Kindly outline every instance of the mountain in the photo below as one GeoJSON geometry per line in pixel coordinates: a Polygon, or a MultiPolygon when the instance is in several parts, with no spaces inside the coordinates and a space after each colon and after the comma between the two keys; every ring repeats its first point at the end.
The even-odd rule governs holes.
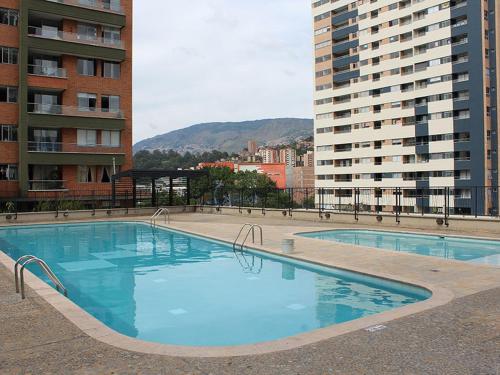
{"type": "Polygon", "coordinates": [[[173,150],[181,153],[190,152],[201,152],[215,150],[231,153],[238,152],[247,147],[247,142],[254,139],[258,145],[277,145],[313,136],[313,120],[309,119],[287,118],[278,119],[268,119],[252,121],[207,123],[198,124],[143,140],[134,145],[134,153],[143,150],[173,150]]]}

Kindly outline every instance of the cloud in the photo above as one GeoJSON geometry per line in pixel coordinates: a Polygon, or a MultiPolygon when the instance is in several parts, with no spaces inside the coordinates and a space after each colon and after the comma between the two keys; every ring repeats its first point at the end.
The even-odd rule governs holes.
{"type": "Polygon", "coordinates": [[[246,1],[212,0],[193,0],[186,2],[167,0],[135,1],[134,10],[134,135],[135,141],[200,122],[221,121],[235,121],[277,117],[311,117],[313,81],[310,2],[303,0],[256,0],[246,1]]]}

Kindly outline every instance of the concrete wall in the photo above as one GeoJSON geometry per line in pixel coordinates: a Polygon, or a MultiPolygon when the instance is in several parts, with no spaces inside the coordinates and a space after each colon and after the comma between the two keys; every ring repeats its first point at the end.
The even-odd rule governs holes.
{"type": "Polygon", "coordinates": [[[354,213],[330,213],[330,218],[327,218],[325,212],[320,219],[318,211],[308,210],[293,210],[290,217],[288,210],[266,209],[263,216],[262,209],[256,208],[242,208],[240,213],[238,207],[221,207],[218,212],[216,207],[198,207],[196,211],[208,214],[221,214],[239,216],[253,218],[270,218],[288,220],[301,220],[314,222],[350,224],[357,225],[369,225],[374,227],[387,228],[394,228],[396,227],[414,229],[425,229],[458,231],[476,226],[480,223],[480,227],[481,231],[490,231],[500,235],[500,219],[480,218],[450,217],[448,228],[445,224],[439,225],[437,219],[444,219],[444,215],[429,215],[425,216],[411,215],[404,214],[400,216],[400,223],[396,223],[396,216],[392,214],[381,214],[382,221],[378,222],[376,214],[359,214],[358,221],[355,220],[354,213]]]}
{"type": "MultiPolygon", "coordinates": [[[[18,213],[16,219],[16,214],[0,214],[0,225],[29,223],[52,222],[69,222],[79,220],[115,219],[119,218],[125,220],[129,217],[143,216],[147,218],[154,214],[157,208],[140,208],[134,209],[132,208],[127,211],[126,209],[114,209],[110,210],[104,209],[92,211],[94,210],[70,211],[60,211],[57,214],[55,211],[47,212],[38,212],[18,213]],[[66,212],[68,216],[64,216],[66,212]]],[[[170,214],[189,212],[194,212],[195,208],[192,206],[178,206],[174,207],[169,207],[170,214]]]]}

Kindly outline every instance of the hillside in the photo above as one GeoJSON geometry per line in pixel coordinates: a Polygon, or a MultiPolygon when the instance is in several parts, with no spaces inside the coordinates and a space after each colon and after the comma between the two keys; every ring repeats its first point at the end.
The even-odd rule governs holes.
{"type": "Polygon", "coordinates": [[[143,150],[173,150],[181,153],[190,152],[201,152],[215,150],[231,153],[240,151],[247,146],[248,140],[256,140],[258,145],[274,145],[291,142],[297,139],[313,136],[313,123],[312,119],[281,118],[279,119],[268,119],[252,121],[198,124],[143,140],[134,145],[134,153],[143,150]]]}

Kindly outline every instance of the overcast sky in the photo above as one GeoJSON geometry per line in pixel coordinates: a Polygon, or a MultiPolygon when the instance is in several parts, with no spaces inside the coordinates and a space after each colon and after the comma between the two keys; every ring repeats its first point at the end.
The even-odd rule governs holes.
{"type": "Polygon", "coordinates": [[[237,121],[279,117],[312,117],[312,41],[310,0],[141,0],[134,3],[134,142],[156,135],[197,123],[219,121],[237,121]]]}

